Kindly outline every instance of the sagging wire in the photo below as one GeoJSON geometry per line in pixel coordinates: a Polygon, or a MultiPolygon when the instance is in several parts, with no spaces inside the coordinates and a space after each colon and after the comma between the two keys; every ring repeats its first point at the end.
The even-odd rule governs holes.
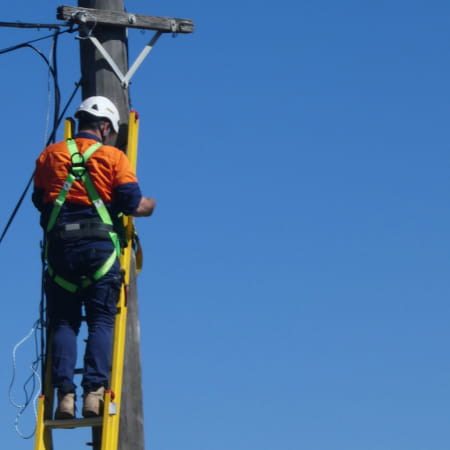
{"type": "MultiPolygon", "coordinates": [[[[54,33],[50,35],[13,46],[0,50],[0,55],[22,48],[30,48],[39,54],[46,63],[54,82],[55,98],[54,112],[53,129],[49,139],[46,144],[46,146],[54,141],[58,127],[61,122],[62,118],[59,114],[60,102],[61,96],[57,76],[57,54],[56,49],[57,39],[60,34],[75,31],[71,28],[63,31],[58,30],[54,33]],[[54,50],[52,60],[53,64],[35,47],[31,44],[35,42],[50,38],[53,37],[53,44],[54,50]]],[[[33,172],[11,214],[6,224],[0,237],[0,244],[1,244],[13,221],[32,183],[34,172],[33,172]]],[[[69,100],[72,101],[74,93],[69,100]]],[[[76,90],[79,89],[77,85],[76,90]]]]}
{"type": "Polygon", "coordinates": [[[0,51],[0,55],[3,54],[23,48],[30,45],[28,44],[31,44],[40,41],[51,38],[54,38],[56,34],[57,35],[77,31],[69,27],[69,29],[65,30],[62,31],[58,30],[56,32],[46,36],[32,40],[19,44],[5,48],[1,50],[0,51]]]}
{"type": "Polygon", "coordinates": [[[47,340],[48,335],[46,310],[45,283],[45,272],[46,268],[45,259],[45,249],[46,241],[45,233],[43,233],[43,238],[41,242],[41,288],[39,308],[39,318],[41,326],[40,329],[40,359],[42,363],[41,366],[41,378],[45,381],[45,374],[47,361],[46,356],[47,352],[48,338],[47,340]]]}
{"type": "MultiPolygon", "coordinates": [[[[13,377],[10,386],[10,403],[19,410],[14,423],[17,434],[24,439],[30,439],[35,433],[36,427],[31,434],[25,435],[20,431],[19,424],[20,418],[31,403],[30,397],[27,392],[27,386],[33,378],[33,388],[32,392],[37,392],[32,402],[34,410],[35,416],[37,415],[37,400],[41,391],[45,368],[43,363],[45,360],[46,348],[46,339],[45,332],[46,328],[45,311],[44,276],[45,268],[43,260],[42,263],[41,291],[39,309],[39,318],[28,335],[14,347],[13,354],[13,377]],[[24,383],[24,390],[26,394],[26,400],[23,405],[19,405],[12,401],[11,396],[11,392],[15,377],[15,365],[17,348],[33,334],[33,333],[40,329],[40,346],[37,342],[37,332],[35,336],[37,357],[31,364],[30,368],[32,372],[29,379],[24,383]],[[39,363],[41,366],[41,376],[39,376],[38,371],[39,363]],[[39,387],[35,387],[36,379],[39,387]]],[[[77,92],[81,84],[81,78],[76,85],[70,97],[63,110],[57,119],[54,129],[47,142],[47,146],[53,140],[57,129],[65,116],[66,112],[77,92]]],[[[8,224],[8,227],[18,210],[33,180],[34,172],[33,172],[8,224]]]]}
{"type": "MultiPolygon", "coordinates": [[[[53,67],[53,74],[51,71],[49,66],[48,80],[47,109],[46,119],[45,123],[44,142],[44,146],[48,136],[50,116],[50,109],[51,91],[52,93],[50,83],[53,78],[54,89],[55,93],[54,103],[54,111],[59,111],[60,93],[59,87],[57,83],[55,83],[55,79],[57,79],[56,64],[55,57],[56,53],[57,41],[57,36],[52,41],[52,45],[50,51],[49,57],[52,61],[53,67]]],[[[55,123],[56,115],[54,114],[53,124],[52,126],[54,129],[55,123]]]]}
{"type": "MultiPolygon", "coordinates": [[[[41,38],[37,39],[13,46],[0,51],[0,55],[5,53],[27,47],[33,50],[45,61],[54,80],[55,94],[55,108],[59,104],[60,94],[58,83],[56,77],[56,70],[52,67],[50,62],[44,54],[38,49],[30,44],[48,38],[49,36],[41,38]]],[[[14,219],[26,195],[31,184],[33,179],[33,174],[29,180],[14,209],[6,225],[0,238],[0,245],[2,241],[14,219]]],[[[54,45],[55,46],[55,42],[59,33],[59,30],[51,35],[53,37],[54,45]]],[[[55,109],[54,114],[57,116],[58,115],[58,111],[55,109]]]]}
{"type": "MultiPolygon", "coordinates": [[[[53,42],[52,50],[53,48],[52,57],[52,65],[53,71],[49,70],[53,74],[54,88],[54,114],[53,131],[57,126],[58,116],[60,108],[61,96],[58,80],[57,50],[58,38],[59,34],[55,34],[53,42]]],[[[54,141],[54,132],[52,135],[52,141],[54,141]]]]}
{"type": "Polygon", "coordinates": [[[75,83],[75,87],[64,108],[57,119],[56,123],[53,129],[52,133],[47,141],[46,146],[47,146],[51,143],[49,142],[54,142],[57,130],[59,127],[62,121],[65,117],[66,113],[76,94],[78,90],[81,85],[82,78],[80,78],[78,82],[75,83]]]}
{"type": "MultiPolygon", "coordinates": [[[[55,93],[54,116],[54,121],[53,126],[55,126],[57,119],[59,115],[60,99],[61,98],[59,85],[57,78],[57,69],[54,65],[52,65],[47,57],[39,50],[35,47],[29,44],[26,44],[25,47],[28,47],[35,51],[38,55],[42,57],[46,63],[49,69],[49,71],[53,79],[54,89],[55,93]]],[[[56,50],[57,40],[57,34],[55,34],[52,47],[56,50]]]]}
{"type": "Polygon", "coordinates": [[[20,429],[19,423],[22,416],[30,405],[33,405],[34,414],[37,422],[37,401],[42,389],[42,382],[38,370],[39,366],[42,361],[42,355],[39,351],[39,347],[37,337],[37,330],[41,328],[41,321],[37,320],[27,335],[15,345],[12,353],[13,367],[13,372],[11,381],[9,387],[9,400],[12,406],[13,406],[19,410],[16,416],[14,423],[17,434],[24,439],[29,439],[35,435],[36,425],[33,431],[28,434],[24,434],[20,429]],[[18,349],[30,339],[34,334],[35,352],[35,358],[29,367],[31,372],[23,385],[23,388],[25,399],[23,403],[18,403],[14,401],[12,392],[16,377],[16,356],[18,349]]]}
{"type": "MultiPolygon", "coordinates": [[[[33,181],[34,171],[33,172],[24,189],[15,207],[12,212],[8,221],[4,228],[2,233],[0,237],[0,244],[1,244],[19,209],[33,181]]],[[[63,111],[58,118],[55,126],[52,133],[47,141],[46,146],[48,146],[55,138],[57,130],[65,114],[73,99],[81,84],[81,79],[76,85],[74,90],[65,107],[63,111]]]]}
{"type": "MultiPolygon", "coordinates": [[[[33,388],[32,392],[37,392],[32,402],[34,410],[35,416],[37,415],[37,400],[42,388],[42,384],[41,380],[44,376],[45,367],[43,363],[45,360],[46,334],[45,305],[44,282],[44,274],[45,270],[44,261],[42,263],[41,291],[39,309],[39,318],[34,325],[27,337],[14,347],[13,354],[13,377],[10,386],[10,403],[19,410],[14,422],[16,431],[19,436],[24,439],[30,439],[35,433],[36,427],[31,434],[25,435],[20,431],[19,422],[21,417],[29,406],[31,402],[30,397],[27,392],[27,386],[32,377],[34,383],[38,379],[38,389],[33,383],[33,388]],[[32,374],[28,380],[24,383],[24,390],[26,394],[26,400],[23,405],[19,405],[12,401],[11,396],[11,392],[15,377],[15,365],[17,348],[33,334],[33,333],[40,329],[40,345],[36,343],[36,359],[32,362],[30,367],[32,374]],[[41,366],[41,376],[39,376],[38,371],[39,363],[41,366]]],[[[80,78],[73,91],[63,110],[57,119],[56,123],[51,135],[47,142],[47,146],[54,139],[56,131],[65,116],[66,112],[77,92],[81,84],[80,78]]],[[[18,210],[33,180],[34,172],[33,172],[21,197],[10,219],[1,239],[3,239],[4,235],[18,210]]],[[[35,338],[37,341],[37,332],[35,338]]]]}

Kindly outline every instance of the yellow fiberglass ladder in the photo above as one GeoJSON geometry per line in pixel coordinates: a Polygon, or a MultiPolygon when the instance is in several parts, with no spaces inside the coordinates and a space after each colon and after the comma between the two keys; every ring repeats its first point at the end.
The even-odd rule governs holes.
{"type": "MultiPolygon", "coordinates": [[[[120,259],[121,269],[123,273],[123,282],[118,303],[114,329],[114,336],[111,373],[109,387],[105,392],[103,416],[99,417],[62,420],[53,420],[54,389],[51,382],[50,361],[51,355],[49,349],[51,345],[47,345],[43,394],[39,397],[38,404],[36,433],[35,440],[35,450],[54,450],[52,433],[53,429],[71,429],[85,427],[91,427],[93,442],[89,444],[96,450],[114,450],[118,449],[124,359],[127,317],[127,296],[130,279],[131,264],[133,253],[133,244],[136,237],[132,216],[124,216],[123,220],[124,232],[127,244],[122,250],[120,259]]],[[[132,168],[136,171],[139,120],[138,115],[135,111],[131,111],[129,117],[127,153],[132,168]]],[[[73,124],[69,118],[65,124],[64,134],[66,139],[71,138],[73,134],[73,124]]],[[[138,246],[136,257],[136,272],[138,273],[141,267],[142,256],[140,246],[138,246]]],[[[83,372],[78,369],[76,373],[83,372]]],[[[47,337],[47,343],[51,341],[47,337]]]]}

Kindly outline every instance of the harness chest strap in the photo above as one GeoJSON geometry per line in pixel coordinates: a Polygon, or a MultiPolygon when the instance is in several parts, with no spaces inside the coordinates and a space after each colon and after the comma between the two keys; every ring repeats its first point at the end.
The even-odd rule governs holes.
{"type": "MultiPolygon", "coordinates": [[[[90,177],[85,164],[95,151],[101,147],[102,143],[97,143],[88,148],[84,154],[80,153],[74,140],[70,139],[66,141],[71,156],[72,166],[59,194],[55,201],[45,232],[49,233],[54,227],[62,207],[65,203],[66,197],[76,179],[83,182],[89,197],[96,209],[96,211],[103,224],[113,226],[111,217],[92,181],[90,177]]],[[[103,264],[93,275],[83,280],[80,285],[75,284],[68,281],[56,274],[53,268],[48,265],[48,272],[55,282],[65,289],[71,292],[75,292],[80,288],[85,288],[105,275],[111,268],[115,262],[116,258],[120,256],[120,241],[116,232],[108,231],[109,236],[114,245],[115,250],[113,252],[103,264]]],[[[48,262],[47,253],[47,245],[45,251],[45,258],[48,262]]]]}

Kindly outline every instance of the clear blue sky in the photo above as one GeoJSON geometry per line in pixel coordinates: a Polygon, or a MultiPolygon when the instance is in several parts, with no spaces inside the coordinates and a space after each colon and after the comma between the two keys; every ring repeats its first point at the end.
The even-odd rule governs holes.
{"type": "MultiPolygon", "coordinates": [[[[449,126],[450,122],[450,4],[445,1],[283,0],[274,4],[253,0],[212,3],[203,0],[125,1],[128,11],[141,14],[193,18],[196,26],[194,35],[162,38],[133,79],[131,90],[132,105],[141,115],[138,175],[144,192],[157,198],[155,217],[136,221],[146,257],[139,285],[145,414],[146,450],[448,450],[450,443],[450,180],[449,126]]],[[[35,160],[44,145],[48,102],[48,74],[44,62],[28,48],[0,56],[2,113],[1,227],[6,222],[32,172],[35,160]]],[[[0,392],[2,449],[33,449],[34,441],[21,440],[14,432],[15,410],[7,403],[14,345],[28,332],[38,316],[40,273],[38,216],[28,196],[1,247],[3,313],[0,392]]],[[[79,75],[78,42],[69,33],[59,39],[58,56],[63,102],[67,100],[79,75]]],[[[1,16],[2,21],[55,22],[56,1],[36,2],[5,2],[1,16]]],[[[0,28],[2,48],[45,35],[49,32],[0,28]]],[[[31,342],[18,355],[19,378],[15,396],[20,402],[20,387],[34,354],[31,342]]],[[[131,59],[137,55],[152,33],[133,31],[129,37],[131,59]]],[[[61,448],[69,450],[84,448],[78,431],[66,431],[61,448]]],[[[33,427],[32,411],[21,423],[25,434],[33,427]]],[[[35,44],[48,56],[50,40],[35,44]]]]}

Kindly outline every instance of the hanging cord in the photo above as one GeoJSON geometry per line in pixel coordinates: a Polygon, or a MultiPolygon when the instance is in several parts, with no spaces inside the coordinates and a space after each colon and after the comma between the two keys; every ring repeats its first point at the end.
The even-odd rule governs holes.
{"type": "MultiPolygon", "coordinates": [[[[54,112],[53,129],[49,138],[45,146],[47,146],[52,142],[54,142],[57,130],[62,120],[80,85],[82,79],[76,84],[75,88],[64,109],[62,114],[59,115],[60,101],[61,98],[59,86],[57,78],[57,50],[56,52],[57,39],[60,34],[68,32],[73,32],[73,28],[65,31],[58,31],[48,36],[7,48],[3,50],[0,50],[0,55],[20,48],[29,47],[38,53],[46,63],[53,78],[54,82],[55,99],[54,112]],[[38,49],[31,45],[31,43],[45,39],[47,39],[52,36],[54,40],[53,61],[53,66],[50,62],[38,49]]],[[[33,181],[34,170],[11,214],[6,224],[0,237],[0,244],[1,244],[13,221],[33,181]]]]}
{"type": "Polygon", "coordinates": [[[20,419],[30,405],[33,404],[34,414],[37,420],[37,400],[41,392],[42,383],[41,378],[38,372],[38,367],[42,360],[42,356],[39,351],[37,330],[42,327],[39,320],[35,322],[35,323],[29,333],[20,341],[14,347],[12,355],[13,363],[13,373],[9,388],[9,400],[12,405],[19,410],[14,421],[16,431],[19,436],[24,439],[29,439],[35,434],[36,424],[33,431],[29,434],[25,434],[20,430],[19,423],[20,419]],[[20,404],[14,401],[12,397],[12,392],[16,377],[16,356],[18,349],[30,339],[34,334],[35,354],[35,358],[29,367],[31,372],[29,376],[23,384],[23,391],[25,395],[25,399],[24,403],[20,404]]]}
{"type": "MultiPolygon", "coordinates": [[[[53,131],[57,128],[61,99],[61,95],[58,80],[58,75],[57,54],[58,34],[56,33],[53,40],[52,64],[53,72],[52,71],[54,86],[53,84],[55,94],[54,99],[54,112],[53,131]]],[[[54,133],[52,133],[52,142],[54,142],[54,133]]]]}
{"type": "Polygon", "coordinates": [[[47,353],[47,349],[46,347],[48,342],[47,338],[48,334],[47,323],[46,311],[45,298],[45,274],[46,268],[45,259],[45,255],[46,237],[44,232],[43,235],[43,239],[41,242],[41,290],[39,308],[39,318],[41,326],[40,329],[40,358],[42,363],[41,366],[41,379],[45,380],[46,367],[47,361],[46,357],[47,353]]]}
{"type": "MultiPolygon", "coordinates": [[[[1,244],[18,211],[33,181],[34,170],[25,188],[12,212],[8,221],[4,228],[2,233],[0,237],[0,244],[1,244]]],[[[56,128],[54,128],[47,142],[46,146],[48,146],[55,138],[57,130],[68,108],[81,84],[81,79],[76,85],[74,90],[61,115],[59,117],[57,121],[56,128]]]]}
{"type": "MultiPolygon", "coordinates": [[[[60,100],[60,91],[57,79],[57,70],[50,62],[47,58],[40,50],[33,46],[29,44],[24,44],[23,47],[28,47],[35,51],[46,63],[52,76],[54,81],[55,97],[55,109],[54,113],[55,117],[58,117],[59,111],[58,112],[60,100]]],[[[57,37],[57,33],[54,37],[53,45],[56,49],[57,37]]]]}
{"type": "MultiPolygon", "coordinates": [[[[42,52],[35,47],[30,44],[33,42],[39,41],[45,39],[46,39],[50,36],[46,36],[46,37],[27,42],[14,46],[8,48],[0,51],[0,55],[18,49],[27,47],[33,50],[45,61],[54,80],[55,96],[55,110],[54,112],[56,118],[59,112],[56,108],[59,108],[60,94],[58,83],[56,77],[56,70],[50,63],[50,62],[42,52]]],[[[24,199],[33,180],[33,174],[32,174],[11,215],[8,221],[0,238],[0,243],[2,242],[4,237],[16,215],[24,199]]],[[[52,34],[53,40],[53,46],[56,47],[56,41],[57,37],[60,32],[58,31],[52,34]]],[[[52,136],[54,136],[56,132],[52,132],[52,136]]],[[[54,123],[57,122],[55,118],[54,123]]]]}
{"type": "MultiPolygon", "coordinates": [[[[50,74],[53,80],[54,96],[54,111],[53,128],[54,130],[58,121],[60,104],[61,95],[57,77],[57,70],[56,49],[57,45],[58,33],[55,32],[51,52],[53,56],[52,59],[54,60],[50,63],[49,59],[39,50],[33,46],[27,43],[22,46],[24,47],[28,47],[35,51],[46,63],[48,67],[49,71],[49,78],[50,74]]],[[[48,146],[51,141],[50,139],[47,143],[48,146]]],[[[51,136],[56,135],[53,131],[51,136]]],[[[50,91],[49,94],[50,97],[50,91]]]]}
{"type": "Polygon", "coordinates": [[[55,36],[55,34],[58,35],[66,33],[70,33],[76,31],[78,31],[71,28],[62,31],[58,30],[56,32],[46,36],[32,40],[23,43],[8,47],[4,49],[0,50],[0,55],[26,47],[33,43],[41,41],[47,39],[56,37],[55,36]]]}
{"type": "Polygon", "coordinates": [[[60,105],[60,90],[57,81],[57,69],[56,60],[57,34],[53,39],[48,60],[52,60],[53,72],[52,74],[49,65],[48,81],[47,110],[45,130],[44,137],[44,144],[46,141],[48,136],[50,116],[50,109],[51,91],[52,93],[51,84],[51,80],[53,80],[53,88],[55,93],[54,104],[54,117],[52,127],[55,127],[57,117],[60,105]]]}
{"type": "MultiPolygon", "coordinates": [[[[42,381],[44,374],[46,337],[44,279],[45,266],[43,261],[42,266],[42,271],[41,296],[39,308],[39,319],[36,321],[28,335],[14,347],[13,354],[13,376],[11,381],[9,395],[11,404],[19,410],[15,419],[15,428],[18,435],[24,439],[29,439],[35,434],[36,428],[29,434],[25,434],[20,430],[19,423],[21,418],[30,405],[33,404],[34,414],[37,420],[37,400],[42,390],[42,381]],[[35,348],[35,358],[30,366],[31,374],[24,383],[23,390],[25,394],[25,400],[23,404],[19,404],[13,401],[12,396],[12,390],[16,377],[16,355],[18,348],[26,342],[34,334],[35,348]],[[41,365],[41,376],[37,373],[41,365]],[[38,329],[40,332],[40,341],[38,337],[38,329]]],[[[0,51],[1,54],[20,48],[28,47],[37,52],[46,63],[49,69],[49,81],[51,76],[53,80],[54,96],[54,108],[53,129],[46,143],[46,147],[52,142],[54,142],[57,130],[61,122],[81,83],[81,79],[77,84],[62,113],[59,112],[61,97],[58,83],[57,62],[57,38],[61,33],[57,32],[53,34],[53,43],[50,56],[52,63],[37,49],[31,45],[32,41],[0,51]]],[[[9,219],[5,228],[0,238],[1,243],[17,213],[33,180],[34,172],[33,172],[9,219]]],[[[50,102],[50,84],[49,86],[49,104],[50,102]]]]}
{"type": "Polygon", "coordinates": [[[74,98],[78,90],[81,85],[82,78],[81,77],[79,81],[75,83],[75,87],[64,108],[59,116],[53,129],[52,133],[49,138],[46,145],[47,146],[51,143],[49,142],[54,142],[57,130],[59,127],[62,121],[65,117],[68,109],[74,98]]]}
{"type": "Polygon", "coordinates": [[[37,404],[38,398],[42,391],[42,382],[45,378],[47,331],[45,303],[44,278],[45,269],[44,258],[44,253],[45,239],[41,244],[42,275],[41,278],[41,290],[39,308],[39,318],[34,324],[28,335],[19,342],[13,349],[13,373],[9,389],[9,401],[15,408],[19,409],[14,422],[16,432],[22,439],[28,439],[35,435],[36,429],[36,425],[31,433],[27,435],[21,432],[19,425],[20,420],[29,406],[32,404],[37,425],[37,404]],[[25,343],[34,333],[35,353],[35,358],[30,367],[31,374],[25,382],[22,389],[25,393],[25,402],[21,404],[16,403],[12,398],[12,391],[16,377],[16,354],[19,347],[25,343]],[[41,375],[38,374],[39,365],[41,368],[41,375]],[[31,382],[31,392],[28,387],[31,382]]]}
{"type": "MultiPolygon", "coordinates": [[[[17,434],[24,439],[29,439],[35,434],[36,426],[31,434],[24,436],[19,427],[19,422],[26,409],[33,403],[34,413],[37,418],[37,400],[42,389],[42,379],[44,379],[45,369],[46,341],[46,330],[47,326],[46,321],[44,281],[45,266],[43,254],[45,246],[45,233],[41,246],[42,264],[41,291],[39,309],[39,318],[28,335],[14,347],[13,354],[13,375],[10,387],[10,403],[19,410],[14,423],[17,434]],[[11,393],[16,375],[16,353],[18,348],[35,333],[36,357],[29,367],[32,373],[24,384],[25,402],[23,405],[16,404],[11,397],[11,393]],[[32,381],[32,390],[30,395],[28,392],[28,384],[32,381]],[[37,342],[37,330],[40,330],[40,343],[37,342]],[[41,377],[38,371],[39,363],[41,367],[41,377]],[[36,392],[34,398],[31,397],[36,392]]],[[[66,113],[67,110],[81,84],[81,79],[79,80],[62,112],[56,122],[55,127],[47,142],[47,146],[53,140],[57,129],[66,113]]],[[[19,201],[16,206],[12,215],[1,237],[0,243],[5,234],[20,206],[33,179],[34,171],[19,201]]]]}

